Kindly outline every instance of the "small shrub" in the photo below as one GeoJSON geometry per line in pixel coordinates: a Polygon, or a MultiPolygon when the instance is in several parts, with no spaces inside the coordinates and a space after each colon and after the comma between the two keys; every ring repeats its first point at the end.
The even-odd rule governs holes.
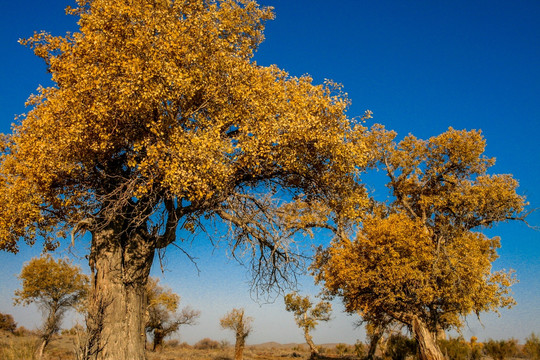
{"type": "Polygon", "coordinates": [[[359,340],[358,339],[354,345],[354,354],[358,357],[362,358],[363,357],[366,355],[366,348],[364,344],[359,340]]]}
{"type": "Polygon", "coordinates": [[[346,344],[340,343],[336,345],[335,349],[336,353],[340,356],[342,356],[348,352],[348,346],[346,344]]]}
{"type": "Polygon", "coordinates": [[[32,336],[36,335],[36,331],[30,330],[24,327],[25,326],[20,326],[15,330],[14,334],[17,336],[32,336]]]}
{"type": "Polygon", "coordinates": [[[14,333],[17,327],[17,325],[14,320],[12,316],[13,315],[0,313],[0,330],[8,331],[9,332],[14,333]]]}
{"type": "Polygon", "coordinates": [[[204,350],[217,349],[220,347],[220,343],[217,341],[213,340],[209,338],[205,338],[197,342],[194,346],[194,348],[198,350],[204,350]]]}
{"type": "Polygon", "coordinates": [[[177,339],[173,339],[165,341],[165,346],[168,347],[178,347],[180,343],[181,342],[177,339]]]}
{"type": "Polygon", "coordinates": [[[540,360],[540,338],[536,335],[533,333],[528,337],[526,338],[526,342],[524,346],[524,352],[527,356],[529,358],[533,360],[540,360]]]}
{"type": "Polygon", "coordinates": [[[385,352],[385,356],[393,360],[405,360],[407,356],[411,355],[415,355],[417,351],[417,344],[415,340],[409,338],[402,334],[394,334],[390,336],[387,344],[385,352]]]}
{"type": "Polygon", "coordinates": [[[447,359],[452,360],[469,360],[471,355],[471,348],[469,344],[461,337],[457,338],[451,338],[447,340],[439,340],[438,343],[440,349],[447,359]]]}
{"type": "Polygon", "coordinates": [[[484,353],[489,356],[495,360],[503,360],[516,354],[517,352],[517,340],[513,339],[507,340],[494,340],[490,339],[489,341],[484,344],[484,353]]]}

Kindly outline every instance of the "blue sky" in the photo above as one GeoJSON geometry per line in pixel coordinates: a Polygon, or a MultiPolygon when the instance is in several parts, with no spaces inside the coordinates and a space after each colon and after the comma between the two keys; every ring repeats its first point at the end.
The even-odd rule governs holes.
{"type": "MultiPolygon", "coordinates": [[[[276,20],[267,23],[266,38],[255,58],[262,65],[276,64],[294,75],[311,74],[318,83],[328,78],[343,84],[353,103],[348,115],[359,116],[367,109],[374,111],[374,120],[397,132],[400,138],[411,133],[423,139],[443,132],[450,126],[459,129],[481,129],[487,140],[487,155],[498,158],[494,173],[512,173],[520,182],[520,192],[528,197],[532,208],[540,207],[538,138],[540,124],[540,1],[446,1],[266,0],[259,3],[275,6],[276,20]]],[[[199,259],[200,274],[179,251],[169,248],[165,273],[156,266],[153,273],[182,296],[182,303],[202,310],[200,325],[180,330],[181,339],[192,343],[204,337],[233,340],[232,334],[219,329],[219,318],[233,307],[245,306],[247,313],[255,318],[254,331],[248,342],[302,342],[301,331],[295,327],[291,314],[286,313],[281,298],[273,304],[261,305],[250,299],[245,269],[226,257],[226,247],[214,248],[203,238],[185,247],[199,259]]],[[[40,84],[47,85],[49,80],[43,63],[28,49],[16,43],[19,38],[30,36],[35,31],[46,30],[57,35],[75,29],[75,18],[63,15],[65,6],[74,4],[71,0],[40,1],[28,0],[23,2],[3,1],[0,5],[0,39],[3,55],[0,59],[0,132],[9,132],[15,114],[23,113],[25,100],[40,84]]],[[[475,335],[481,339],[515,337],[522,340],[532,332],[540,333],[540,233],[520,224],[501,224],[488,231],[489,236],[501,235],[502,247],[495,268],[514,268],[520,281],[513,289],[518,306],[501,312],[501,316],[483,315],[481,323],[471,317],[463,330],[464,337],[475,335]]],[[[0,312],[12,313],[20,324],[31,328],[40,322],[39,313],[33,308],[13,308],[11,299],[18,284],[15,276],[20,270],[23,262],[40,253],[39,247],[23,247],[18,255],[0,253],[0,312]]],[[[357,339],[364,340],[364,332],[351,324],[358,318],[341,314],[340,304],[336,301],[334,320],[314,331],[315,342],[353,342],[357,339]]],[[[302,278],[302,292],[317,293],[309,278],[302,278]]],[[[86,245],[82,241],[75,251],[81,256],[85,255],[86,245]]],[[[540,225],[540,215],[536,213],[529,217],[532,224],[540,225]]],[[[327,241],[321,237],[315,241],[327,241]]]]}

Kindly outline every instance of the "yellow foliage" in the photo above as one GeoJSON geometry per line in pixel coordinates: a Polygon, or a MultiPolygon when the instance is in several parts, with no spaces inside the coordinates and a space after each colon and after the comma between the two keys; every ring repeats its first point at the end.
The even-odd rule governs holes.
{"type": "Polygon", "coordinates": [[[509,287],[516,281],[511,271],[492,271],[491,265],[497,257],[496,249],[500,247],[499,238],[489,238],[480,231],[501,221],[523,218],[523,210],[526,205],[525,199],[516,193],[517,183],[510,175],[487,175],[487,169],[495,162],[483,156],[485,142],[479,131],[458,131],[451,128],[445,133],[425,141],[410,135],[398,144],[393,143],[394,134],[377,125],[366,136],[366,143],[376,147],[374,151],[389,179],[388,186],[393,197],[386,203],[374,203],[370,214],[364,216],[354,238],[337,237],[328,249],[319,252],[312,269],[330,294],[342,296],[348,312],[359,312],[366,320],[371,321],[387,317],[410,325],[414,316],[420,317],[433,331],[461,325],[462,318],[472,312],[479,313],[513,305],[514,301],[509,295],[509,287]]]}
{"type": "Polygon", "coordinates": [[[250,59],[263,38],[264,22],[273,18],[272,10],[249,0],[183,1],[132,0],[119,2],[106,0],[78,0],[79,7],[67,11],[80,17],[78,32],[58,38],[43,32],[21,42],[29,46],[46,61],[55,86],[40,89],[28,101],[29,111],[3,141],[0,168],[0,249],[16,252],[19,238],[32,244],[37,236],[45,237],[47,247],[57,246],[57,239],[82,221],[97,220],[101,225],[123,216],[134,219],[135,227],[149,220],[149,213],[159,213],[164,224],[171,211],[166,202],[190,208],[169,217],[179,220],[184,214],[210,212],[236,189],[270,179],[277,179],[282,186],[313,194],[325,186],[352,194],[354,169],[367,161],[362,135],[365,129],[359,124],[354,125],[344,114],[349,102],[337,84],[314,85],[308,76],[295,78],[274,66],[261,67],[250,59]]]}

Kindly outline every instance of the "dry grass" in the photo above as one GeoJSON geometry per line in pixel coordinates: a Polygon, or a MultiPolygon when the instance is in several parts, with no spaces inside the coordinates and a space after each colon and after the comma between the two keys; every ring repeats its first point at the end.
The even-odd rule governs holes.
{"type": "MultiPolygon", "coordinates": [[[[234,347],[223,344],[217,349],[197,349],[187,344],[171,341],[166,343],[163,349],[158,352],[147,351],[148,360],[234,360],[234,347]]],[[[291,360],[308,359],[310,355],[307,346],[297,345],[285,345],[270,343],[266,345],[248,346],[244,352],[244,360],[291,360]]],[[[38,338],[34,335],[18,336],[8,333],[0,333],[0,360],[34,360],[33,354],[38,338]]],[[[76,337],[72,335],[61,335],[55,337],[45,350],[44,360],[75,360],[76,337]]],[[[347,355],[339,357],[334,348],[325,348],[324,355],[329,359],[358,359],[347,355]]]]}

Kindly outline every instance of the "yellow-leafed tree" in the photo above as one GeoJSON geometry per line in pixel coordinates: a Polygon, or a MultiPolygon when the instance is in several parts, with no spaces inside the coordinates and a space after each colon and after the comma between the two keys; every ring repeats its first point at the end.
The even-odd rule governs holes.
{"type": "Polygon", "coordinates": [[[319,352],[313,341],[312,337],[310,333],[316,327],[319,322],[325,322],[330,320],[330,317],[332,308],[330,303],[326,301],[321,301],[315,305],[310,299],[309,296],[302,296],[297,293],[289,293],[283,298],[286,306],[286,310],[293,313],[297,324],[304,332],[304,336],[307,343],[310,348],[311,358],[317,358],[319,352]]]}
{"type": "Polygon", "coordinates": [[[220,320],[220,324],[223,329],[229,329],[235,331],[235,360],[243,360],[243,353],[245,346],[245,340],[249,335],[252,329],[252,324],[253,318],[245,316],[245,312],[243,308],[239,309],[233,309],[222,318],[220,320]]]}
{"type": "Polygon", "coordinates": [[[364,319],[375,323],[388,319],[407,325],[412,331],[419,345],[421,360],[444,359],[433,336],[439,331],[461,326],[463,318],[471,313],[478,314],[514,304],[508,289],[515,281],[511,271],[492,271],[492,264],[497,257],[496,249],[501,245],[498,237],[490,238],[480,231],[499,222],[524,218],[525,199],[516,193],[518,183],[509,175],[488,175],[487,170],[495,161],[484,156],[485,141],[479,131],[459,131],[451,129],[426,141],[409,136],[397,144],[393,140],[395,135],[379,127],[374,127],[368,140],[387,176],[391,196],[388,202],[372,202],[371,211],[363,218],[354,238],[336,237],[328,249],[319,251],[312,269],[329,294],[341,296],[348,312],[359,312],[364,319]]]}
{"type": "Polygon", "coordinates": [[[200,315],[200,311],[194,310],[189,307],[185,307],[178,313],[178,309],[180,301],[180,296],[176,294],[169,289],[160,285],[158,279],[150,277],[146,286],[147,300],[148,302],[147,309],[146,332],[152,334],[153,338],[153,351],[159,351],[163,346],[163,340],[167,337],[178,331],[180,326],[185,325],[194,325],[200,315]]]}
{"type": "MultiPolygon", "coordinates": [[[[232,247],[250,255],[256,280],[268,289],[279,277],[298,264],[288,250],[290,235],[313,224],[285,217],[284,203],[292,198],[306,203],[338,198],[360,200],[363,195],[351,174],[367,160],[360,125],[352,125],[345,113],[349,101],[334,84],[314,85],[309,77],[294,78],[274,66],[258,66],[251,58],[263,38],[264,23],[273,17],[272,11],[250,0],[206,0],[184,1],[160,0],[77,0],[78,7],[67,11],[79,17],[79,31],[57,37],[42,32],[22,41],[47,63],[54,86],[39,89],[28,101],[28,111],[1,142],[0,173],[0,249],[17,252],[19,240],[32,244],[38,239],[44,239],[46,248],[53,248],[65,237],[90,231],[92,238],[89,261],[93,274],[89,303],[90,351],[96,359],[144,360],[145,308],[145,288],[155,253],[173,243],[181,231],[198,231],[201,219],[211,219],[229,224],[233,234],[232,247]]],[[[339,213],[355,210],[353,206],[340,207],[339,213]]]]}
{"type": "Polygon", "coordinates": [[[61,259],[56,260],[49,255],[38,258],[34,258],[24,265],[18,279],[22,280],[22,288],[15,291],[15,304],[29,305],[33,303],[39,306],[43,313],[45,321],[39,331],[40,341],[36,350],[36,358],[40,360],[53,335],[59,331],[62,319],[66,311],[76,308],[85,301],[89,288],[89,278],[81,272],[80,267],[72,265],[69,261],[61,259]]]}

